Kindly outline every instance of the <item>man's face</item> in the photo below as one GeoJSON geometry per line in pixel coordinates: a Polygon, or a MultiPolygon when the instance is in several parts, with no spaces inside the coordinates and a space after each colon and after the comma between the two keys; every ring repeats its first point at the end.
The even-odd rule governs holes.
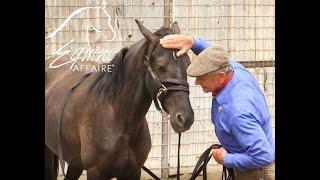
{"type": "Polygon", "coordinates": [[[208,73],[204,75],[197,77],[196,78],[195,83],[196,85],[200,85],[205,93],[213,92],[220,88],[224,80],[225,74],[226,73],[219,71],[221,72],[212,73],[208,73]]]}

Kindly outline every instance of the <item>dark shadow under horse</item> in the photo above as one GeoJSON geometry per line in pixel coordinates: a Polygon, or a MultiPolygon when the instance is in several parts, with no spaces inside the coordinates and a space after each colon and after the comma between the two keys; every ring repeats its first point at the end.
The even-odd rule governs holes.
{"type": "MultiPolygon", "coordinates": [[[[127,48],[122,49],[109,64],[113,64],[112,72],[93,72],[74,89],[63,110],[63,117],[58,127],[59,112],[69,88],[79,80],[86,72],[73,71],[64,66],[53,69],[48,66],[55,58],[46,60],[45,84],[45,161],[46,180],[57,179],[59,149],[61,148],[61,159],[68,163],[66,178],[72,180],[79,178],[83,170],[87,170],[87,180],[94,180],[110,179],[114,177],[125,180],[130,179],[140,179],[141,169],[146,160],[151,147],[151,140],[147,122],[145,116],[153,100],[159,99],[160,104],[166,112],[170,114],[170,123],[175,132],[183,132],[191,128],[194,120],[194,113],[190,104],[188,88],[186,69],[190,62],[188,55],[184,55],[175,60],[175,49],[165,49],[159,43],[159,38],[169,34],[181,33],[176,22],[169,28],[161,28],[154,33],[145,28],[140,22],[136,21],[144,38],[127,48]],[[171,90],[161,94],[164,86],[171,90]]],[[[68,57],[61,57],[60,61],[69,61],[68,57]]],[[[95,64],[91,62],[75,62],[79,64],[95,64]]]]}

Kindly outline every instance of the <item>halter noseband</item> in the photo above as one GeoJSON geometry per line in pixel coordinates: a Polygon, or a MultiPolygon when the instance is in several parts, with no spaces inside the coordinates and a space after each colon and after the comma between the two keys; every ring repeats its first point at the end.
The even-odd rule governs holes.
{"type": "MultiPolygon", "coordinates": [[[[162,111],[163,107],[162,109],[161,103],[159,98],[163,95],[165,96],[166,95],[168,91],[184,91],[188,93],[189,93],[189,85],[187,81],[176,79],[167,79],[163,81],[160,80],[154,72],[151,67],[150,62],[151,55],[155,48],[159,43],[159,39],[157,39],[156,43],[149,43],[149,45],[147,53],[145,56],[146,59],[145,63],[149,72],[151,75],[156,84],[157,84],[158,90],[156,94],[156,97],[151,93],[153,99],[157,110],[162,111]],[[167,87],[163,84],[165,83],[176,84],[174,85],[167,87]]],[[[174,52],[173,50],[173,56],[175,60],[178,60],[174,52]]]]}

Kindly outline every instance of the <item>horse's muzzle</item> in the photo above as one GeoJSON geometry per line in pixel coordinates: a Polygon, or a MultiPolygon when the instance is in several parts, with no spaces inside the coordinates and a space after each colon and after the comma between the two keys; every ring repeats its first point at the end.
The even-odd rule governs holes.
{"type": "Polygon", "coordinates": [[[190,129],[192,124],[193,124],[194,120],[194,114],[192,110],[189,112],[179,112],[170,114],[170,119],[171,125],[175,132],[179,133],[184,132],[190,129]]]}

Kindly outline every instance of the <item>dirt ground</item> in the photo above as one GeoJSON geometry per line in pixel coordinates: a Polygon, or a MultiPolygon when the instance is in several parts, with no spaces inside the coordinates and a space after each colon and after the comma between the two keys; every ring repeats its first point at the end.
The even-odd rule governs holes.
{"type": "MultiPolygon", "coordinates": [[[[215,166],[216,167],[208,167],[207,171],[208,173],[207,179],[212,180],[221,180],[222,168],[223,167],[217,166],[219,167],[215,166]]],[[[143,171],[141,176],[141,180],[153,180],[153,178],[149,175],[143,171]]],[[[180,176],[180,180],[188,180],[191,176],[191,174],[185,174],[180,176]]],[[[84,172],[82,176],[78,179],[81,180],[86,180],[86,172],[84,172]]],[[[173,177],[166,179],[166,178],[163,180],[175,180],[176,178],[177,177],[173,177]]],[[[203,179],[201,175],[200,175],[195,179],[197,180],[201,180],[203,179]]],[[[58,180],[63,180],[63,179],[62,175],[59,175],[58,178],[58,180]]],[[[117,179],[115,178],[113,178],[113,180],[117,179]]]]}
{"type": "MultiPolygon", "coordinates": [[[[209,173],[207,177],[207,179],[212,180],[221,180],[221,174],[217,174],[209,173]]],[[[187,180],[192,176],[190,175],[182,175],[180,179],[181,180],[187,180]]],[[[82,175],[79,179],[80,180],[87,180],[86,175],[82,175]]],[[[141,180],[152,180],[152,178],[146,177],[142,177],[141,180]]],[[[202,180],[202,176],[199,176],[195,179],[198,180],[202,180]]],[[[63,180],[62,176],[60,176],[59,175],[58,180],[63,180]]],[[[174,180],[177,178],[175,177],[174,178],[170,178],[167,180],[174,180]]]]}

